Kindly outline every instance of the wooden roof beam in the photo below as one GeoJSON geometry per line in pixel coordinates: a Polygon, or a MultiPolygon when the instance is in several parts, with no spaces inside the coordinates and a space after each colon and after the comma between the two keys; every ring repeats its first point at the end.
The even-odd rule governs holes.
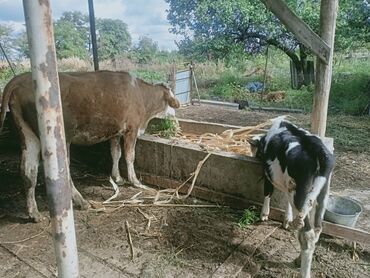
{"type": "Polygon", "coordinates": [[[303,21],[291,10],[283,0],[259,0],[264,3],[267,8],[285,25],[287,29],[295,35],[298,40],[302,43],[321,59],[325,64],[328,64],[331,50],[327,43],[322,39],[303,21]]]}

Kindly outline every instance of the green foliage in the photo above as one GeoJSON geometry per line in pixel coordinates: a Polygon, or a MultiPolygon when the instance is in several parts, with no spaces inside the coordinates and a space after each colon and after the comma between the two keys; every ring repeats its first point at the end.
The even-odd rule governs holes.
{"type": "Polygon", "coordinates": [[[149,70],[139,70],[141,69],[130,72],[133,74],[133,75],[150,83],[154,83],[161,82],[167,78],[165,73],[164,72],[149,70]]]}
{"type": "Polygon", "coordinates": [[[159,119],[156,123],[152,124],[148,127],[148,132],[151,134],[156,134],[160,136],[160,137],[169,138],[175,137],[177,133],[178,133],[180,129],[179,125],[177,121],[174,117],[166,117],[162,119],[159,119]]]}
{"type": "Polygon", "coordinates": [[[88,56],[88,52],[85,46],[86,42],[84,39],[84,34],[80,33],[73,23],[68,21],[62,20],[58,20],[55,24],[54,31],[56,52],[59,59],[71,57],[85,58],[88,56]]]}
{"type": "Polygon", "coordinates": [[[141,36],[137,45],[134,49],[135,55],[136,53],[136,58],[138,62],[143,64],[147,63],[152,62],[158,53],[159,51],[158,44],[150,38],[145,36],[142,37],[141,36]]]}
{"type": "Polygon", "coordinates": [[[242,77],[234,72],[230,70],[227,70],[229,71],[225,71],[221,76],[220,79],[212,89],[211,88],[210,94],[223,100],[229,101],[233,101],[237,99],[242,100],[240,99],[245,99],[245,95],[246,91],[244,88],[244,81],[242,77]]]}
{"type": "MultiPolygon", "coordinates": [[[[11,25],[5,24],[0,24],[0,42],[5,52],[6,52],[8,56],[12,53],[12,49],[14,46],[14,39],[12,36],[13,28],[11,25]]],[[[2,51],[0,51],[0,60],[5,60],[5,57],[2,51]]]]}
{"type": "Polygon", "coordinates": [[[238,225],[240,228],[244,228],[250,225],[257,223],[260,219],[259,214],[256,207],[254,206],[249,207],[249,208],[244,210],[243,215],[240,219],[238,223],[238,225]]]}
{"type": "Polygon", "coordinates": [[[100,59],[114,59],[116,56],[121,55],[127,52],[131,46],[131,37],[128,31],[127,24],[120,20],[116,19],[97,19],[98,41],[98,54],[100,59]]]}

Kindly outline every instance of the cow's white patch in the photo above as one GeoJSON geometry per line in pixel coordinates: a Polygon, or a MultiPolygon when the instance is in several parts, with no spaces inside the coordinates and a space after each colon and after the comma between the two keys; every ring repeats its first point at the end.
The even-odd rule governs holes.
{"type": "Polygon", "coordinates": [[[174,118],[175,114],[175,109],[167,105],[165,112],[164,112],[166,116],[173,116],[174,118]]]}
{"type": "Polygon", "coordinates": [[[309,192],[305,198],[305,200],[304,204],[302,208],[302,217],[303,219],[307,216],[314,206],[314,202],[315,202],[323,187],[326,184],[327,180],[326,178],[322,176],[319,176],[315,178],[312,186],[312,190],[309,192]]]}
{"type": "Polygon", "coordinates": [[[291,185],[295,183],[293,179],[289,176],[287,169],[283,172],[279,161],[276,157],[273,161],[269,160],[267,162],[271,175],[271,183],[279,189],[280,191],[285,192],[289,192],[291,189],[291,185]]]}
{"type": "Polygon", "coordinates": [[[284,216],[283,228],[286,229],[290,226],[289,225],[293,220],[293,216],[292,207],[289,201],[288,201],[286,205],[285,218],[284,216]]]}
{"type": "Polygon", "coordinates": [[[303,278],[310,278],[311,276],[310,274],[312,259],[315,247],[315,233],[312,229],[303,233],[304,241],[305,241],[307,245],[307,249],[305,249],[301,250],[301,273],[303,278]]]}
{"type": "Polygon", "coordinates": [[[264,199],[263,208],[262,206],[261,215],[261,221],[265,221],[269,219],[268,218],[270,211],[270,198],[271,197],[267,196],[264,199]]]}
{"type": "Polygon", "coordinates": [[[300,145],[300,143],[298,142],[293,142],[289,143],[289,144],[285,154],[288,155],[289,151],[296,147],[300,145]]]}
{"type": "Polygon", "coordinates": [[[175,96],[171,88],[169,88],[169,91],[170,97],[175,98],[175,96]]]}
{"type": "Polygon", "coordinates": [[[281,122],[283,121],[285,117],[283,115],[272,120],[273,123],[272,126],[267,133],[266,138],[266,143],[265,147],[264,152],[266,152],[268,144],[271,139],[271,138],[280,133],[286,130],[286,127],[280,127],[281,122]]]}
{"type": "Polygon", "coordinates": [[[138,131],[138,136],[140,136],[144,134],[145,133],[145,129],[144,128],[140,128],[138,131]]]}

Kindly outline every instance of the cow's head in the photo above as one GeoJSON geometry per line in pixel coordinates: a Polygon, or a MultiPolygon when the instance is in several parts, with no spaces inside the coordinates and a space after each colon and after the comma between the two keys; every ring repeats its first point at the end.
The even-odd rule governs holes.
{"type": "Polygon", "coordinates": [[[252,155],[257,158],[260,159],[264,158],[263,157],[263,152],[265,145],[266,139],[265,141],[266,135],[262,134],[258,134],[249,139],[248,141],[251,147],[252,155]]]}
{"type": "Polygon", "coordinates": [[[161,85],[163,86],[164,90],[164,97],[170,107],[174,108],[178,108],[180,107],[180,103],[175,96],[171,89],[167,84],[163,83],[161,85]]]}

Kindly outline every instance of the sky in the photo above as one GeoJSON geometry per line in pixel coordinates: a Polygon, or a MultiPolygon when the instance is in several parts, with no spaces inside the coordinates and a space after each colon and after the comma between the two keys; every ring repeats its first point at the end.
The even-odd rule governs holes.
{"type": "MultiPolygon", "coordinates": [[[[126,23],[134,43],[137,42],[140,36],[148,36],[158,43],[160,49],[171,50],[177,49],[174,40],[180,40],[174,35],[169,32],[170,25],[166,18],[166,9],[168,9],[168,4],[163,0],[94,0],[94,4],[95,16],[99,18],[106,18],[119,19],[126,23]]],[[[15,30],[25,30],[24,24],[24,16],[22,0],[0,0],[0,23],[4,23],[11,24],[15,30]]],[[[79,11],[88,15],[88,0],[49,0],[51,3],[53,19],[56,20],[66,11],[79,11]]]]}

